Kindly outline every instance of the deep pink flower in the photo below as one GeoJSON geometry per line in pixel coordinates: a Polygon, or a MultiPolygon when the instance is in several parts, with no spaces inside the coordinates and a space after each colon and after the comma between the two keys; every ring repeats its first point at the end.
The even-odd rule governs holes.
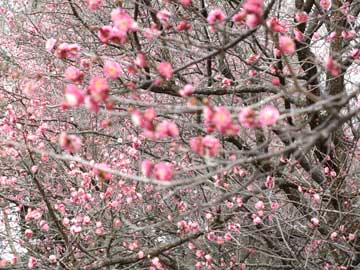
{"type": "Polygon", "coordinates": [[[304,39],[302,32],[296,28],[295,27],[293,31],[294,33],[295,38],[298,42],[302,42],[304,39]]]}
{"type": "Polygon", "coordinates": [[[103,27],[99,28],[98,32],[98,36],[100,40],[104,43],[106,43],[110,40],[112,31],[112,27],[110,26],[101,26],[103,27]]]}
{"type": "Polygon", "coordinates": [[[180,0],[180,3],[185,6],[190,6],[192,4],[192,0],[180,0]]]}
{"type": "Polygon", "coordinates": [[[246,20],[246,24],[249,28],[253,28],[257,27],[260,23],[261,21],[260,17],[254,14],[249,14],[248,16],[247,14],[246,20]]]}
{"type": "Polygon", "coordinates": [[[161,76],[163,76],[166,80],[170,80],[173,74],[173,69],[170,63],[168,62],[162,62],[157,65],[157,69],[161,76]]]}
{"type": "Polygon", "coordinates": [[[136,58],[134,62],[135,65],[139,67],[144,68],[147,66],[147,61],[146,57],[143,53],[139,53],[136,58]]]}
{"type": "Polygon", "coordinates": [[[180,21],[178,25],[176,26],[176,30],[179,31],[187,31],[191,29],[192,28],[191,24],[188,23],[184,21],[180,21]]]}
{"type": "Polygon", "coordinates": [[[267,25],[273,32],[282,33],[287,32],[287,31],[286,27],[285,22],[280,21],[275,17],[271,17],[271,18],[267,20],[267,25]]]}
{"type": "Polygon", "coordinates": [[[30,257],[28,261],[28,267],[29,269],[33,269],[37,264],[37,259],[33,257],[30,257]]]}
{"type": "Polygon", "coordinates": [[[267,105],[260,110],[258,118],[259,120],[260,125],[265,126],[269,126],[274,125],[279,117],[279,113],[277,109],[273,106],[269,105],[267,105]]]}
{"type": "Polygon", "coordinates": [[[326,59],[325,66],[325,70],[330,74],[335,77],[339,75],[341,71],[340,65],[331,57],[329,57],[326,59]]]}

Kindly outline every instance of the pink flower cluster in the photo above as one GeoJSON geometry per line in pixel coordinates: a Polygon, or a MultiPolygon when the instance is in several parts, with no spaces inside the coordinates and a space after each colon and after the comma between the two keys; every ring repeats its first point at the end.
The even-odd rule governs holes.
{"type": "Polygon", "coordinates": [[[269,126],[274,125],[279,117],[279,113],[277,109],[273,106],[269,105],[267,105],[260,110],[258,116],[253,109],[247,107],[247,108],[242,109],[238,115],[238,119],[240,123],[243,127],[250,128],[255,128],[263,126],[269,126]]]}
{"type": "Polygon", "coordinates": [[[211,157],[215,156],[218,152],[221,147],[220,141],[216,138],[213,137],[209,135],[208,135],[204,137],[200,136],[192,138],[191,138],[189,143],[192,150],[198,154],[201,155],[207,155],[211,157]]]}
{"type": "Polygon", "coordinates": [[[126,42],[126,37],[129,32],[133,32],[138,30],[138,25],[128,13],[125,9],[118,8],[111,11],[111,19],[114,26],[107,25],[100,28],[98,32],[98,36],[100,40],[104,43],[108,43],[110,41],[117,44],[122,44],[126,42]]]}
{"type": "Polygon", "coordinates": [[[173,166],[169,163],[165,162],[161,162],[154,165],[153,162],[152,162],[148,160],[144,160],[141,164],[141,171],[144,177],[153,177],[158,180],[161,181],[171,181],[173,177],[173,166]]]}
{"type": "Polygon", "coordinates": [[[246,18],[245,24],[250,28],[253,28],[257,26],[261,23],[262,19],[262,15],[264,6],[264,1],[262,0],[246,0],[246,1],[243,6],[243,9],[241,10],[232,17],[232,21],[237,24],[242,24],[246,18]]]}
{"type": "Polygon", "coordinates": [[[133,124],[138,127],[143,128],[144,136],[150,139],[161,139],[167,137],[175,137],[179,135],[179,130],[177,126],[173,121],[165,120],[157,124],[154,121],[157,115],[155,110],[149,107],[143,114],[137,110],[134,111],[131,116],[133,124]]]}

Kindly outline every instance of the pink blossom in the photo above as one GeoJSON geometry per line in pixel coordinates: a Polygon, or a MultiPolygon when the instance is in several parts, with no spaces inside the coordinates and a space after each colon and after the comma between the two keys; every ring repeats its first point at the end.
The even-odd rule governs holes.
{"type": "Polygon", "coordinates": [[[109,43],[107,42],[111,39],[112,27],[110,26],[103,26],[99,28],[98,32],[98,36],[100,40],[104,43],[109,43]]]}
{"type": "Polygon", "coordinates": [[[25,236],[30,239],[31,239],[33,235],[33,231],[29,229],[26,229],[25,232],[25,236]]]}
{"type": "Polygon", "coordinates": [[[294,33],[295,38],[298,42],[302,42],[304,39],[302,32],[296,28],[295,27],[293,31],[294,33]]]}
{"type": "Polygon", "coordinates": [[[140,259],[144,258],[145,255],[143,251],[139,251],[137,255],[138,258],[140,259]]]}
{"type": "Polygon", "coordinates": [[[56,44],[57,40],[55,38],[51,38],[46,41],[46,46],[45,44],[46,51],[51,52],[54,48],[56,44]]]}
{"type": "Polygon", "coordinates": [[[167,22],[171,16],[171,13],[167,10],[163,10],[165,9],[158,11],[156,15],[157,18],[162,22],[167,22]]]}
{"type": "Polygon", "coordinates": [[[260,110],[258,118],[259,120],[260,125],[265,126],[269,126],[274,125],[279,117],[279,113],[277,109],[273,106],[269,105],[267,105],[260,110]]]}
{"type": "Polygon", "coordinates": [[[117,9],[112,10],[111,14],[111,18],[115,26],[121,33],[125,34],[129,32],[130,31],[136,31],[137,29],[137,25],[136,23],[126,10],[121,8],[117,8],[117,9]]]}
{"type": "Polygon", "coordinates": [[[135,65],[139,67],[144,68],[147,66],[147,61],[146,57],[143,53],[139,53],[136,58],[134,62],[135,65]]]}
{"type": "Polygon", "coordinates": [[[51,264],[55,264],[57,262],[57,258],[56,255],[50,255],[48,259],[51,264]]]}
{"type": "Polygon", "coordinates": [[[279,50],[285,55],[291,55],[295,52],[296,48],[293,39],[288,36],[280,36],[279,41],[279,50]]]}
{"type": "Polygon", "coordinates": [[[253,28],[257,27],[260,23],[261,21],[259,17],[257,15],[253,14],[249,14],[248,16],[247,14],[246,20],[246,24],[249,28],[253,28]]]}
{"type": "Polygon", "coordinates": [[[101,5],[103,1],[104,0],[87,0],[86,3],[87,1],[87,5],[89,9],[89,10],[94,11],[98,9],[101,5]]]}
{"type": "Polygon", "coordinates": [[[115,79],[119,78],[122,74],[123,72],[121,67],[120,64],[114,61],[105,61],[104,67],[103,68],[107,78],[114,79],[115,79]]]}
{"type": "Polygon", "coordinates": [[[338,233],[336,232],[332,232],[330,236],[330,239],[334,241],[335,241],[338,235],[338,233]]]}
{"type": "Polygon", "coordinates": [[[247,15],[247,12],[246,11],[242,9],[243,10],[241,10],[235,14],[232,18],[232,21],[237,24],[239,24],[243,23],[243,22],[247,15]]]}
{"type": "Polygon", "coordinates": [[[161,162],[154,166],[154,176],[157,180],[162,181],[171,181],[173,176],[172,167],[169,163],[161,162]]]}
{"type": "Polygon", "coordinates": [[[244,127],[249,128],[253,128],[258,126],[258,124],[255,113],[253,109],[248,107],[249,108],[246,108],[242,109],[238,115],[238,120],[240,124],[244,127]]]}
{"type": "Polygon", "coordinates": [[[157,69],[161,76],[163,76],[166,80],[170,80],[173,74],[173,69],[170,63],[168,62],[162,62],[157,65],[157,69]]]}
{"type": "Polygon", "coordinates": [[[246,1],[243,6],[244,10],[245,10],[249,13],[252,13],[259,17],[261,17],[263,12],[264,1],[262,0],[246,0],[246,1]]]}
{"type": "Polygon", "coordinates": [[[71,85],[67,85],[65,91],[65,98],[64,105],[68,107],[75,107],[80,105],[84,103],[84,94],[77,86],[70,84],[71,85]]]}
{"type": "Polygon", "coordinates": [[[270,189],[274,188],[275,182],[274,183],[274,178],[271,176],[267,176],[265,183],[266,188],[270,189]]]}
{"type": "Polygon", "coordinates": [[[150,160],[144,160],[143,162],[142,160],[141,167],[141,171],[143,175],[143,176],[148,177],[151,175],[154,165],[153,164],[150,160]]]}
{"type": "Polygon", "coordinates": [[[208,155],[211,157],[215,156],[221,147],[219,140],[209,135],[208,135],[204,137],[198,136],[200,137],[195,137],[190,139],[190,146],[192,150],[200,155],[208,155]]]}
{"type": "Polygon", "coordinates": [[[224,78],[222,81],[222,86],[223,88],[227,88],[231,86],[232,82],[232,80],[227,78],[224,78]]]}
{"type": "Polygon", "coordinates": [[[116,44],[124,44],[126,41],[126,33],[122,31],[117,28],[112,28],[111,30],[110,37],[110,41],[116,44]]]}
{"type": "Polygon", "coordinates": [[[230,112],[224,107],[222,106],[215,109],[214,114],[212,118],[212,123],[216,126],[219,131],[223,130],[229,127],[232,123],[232,117],[230,112]]]}
{"type": "Polygon", "coordinates": [[[329,10],[331,6],[331,1],[329,0],[320,0],[320,6],[325,10],[329,10]]]}
{"type": "Polygon", "coordinates": [[[184,86],[179,92],[180,95],[184,97],[185,96],[189,96],[193,94],[194,93],[194,89],[193,85],[189,84],[188,84],[184,86]]]}
{"type": "Polygon", "coordinates": [[[91,77],[89,84],[89,88],[91,96],[95,102],[101,102],[101,101],[105,102],[107,98],[109,91],[109,87],[107,82],[106,79],[99,77],[93,77],[92,79],[91,77]]]}
{"type": "Polygon", "coordinates": [[[68,135],[67,133],[63,132],[62,132],[59,137],[59,143],[60,147],[69,152],[72,153],[76,152],[81,148],[82,144],[81,140],[78,136],[74,135],[68,135]]]}
{"type": "Polygon", "coordinates": [[[334,77],[339,76],[341,71],[340,66],[332,57],[328,57],[325,62],[325,70],[334,77]]]}
{"type": "Polygon", "coordinates": [[[84,76],[84,73],[80,70],[73,66],[71,66],[67,68],[64,75],[65,75],[65,79],[73,83],[77,83],[78,81],[80,84],[84,76]]]}
{"type": "Polygon", "coordinates": [[[286,26],[284,22],[280,21],[275,17],[271,17],[271,18],[267,20],[267,25],[273,32],[282,33],[287,32],[286,26]]]}
{"type": "Polygon", "coordinates": [[[223,11],[219,9],[214,9],[210,11],[208,15],[207,20],[210,25],[218,24],[222,23],[225,19],[226,17],[223,11]]]}
{"type": "Polygon", "coordinates": [[[311,222],[314,226],[318,226],[320,223],[319,219],[315,217],[313,217],[312,219],[311,217],[311,222]]]}
{"type": "Polygon", "coordinates": [[[297,22],[302,23],[307,22],[308,18],[308,14],[304,11],[303,11],[296,13],[295,18],[295,19],[297,22]]]}
{"type": "Polygon", "coordinates": [[[165,120],[158,125],[157,124],[156,130],[156,134],[158,138],[164,138],[168,136],[171,137],[175,137],[179,135],[179,131],[177,125],[173,122],[166,120],[165,120]]]}
{"type": "Polygon", "coordinates": [[[280,79],[277,77],[273,77],[272,80],[272,84],[275,86],[279,86],[280,84],[280,79]]]}
{"type": "Polygon", "coordinates": [[[261,224],[262,221],[260,217],[257,216],[253,218],[253,223],[254,225],[258,225],[261,224]]]}
{"type": "Polygon", "coordinates": [[[42,231],[47,232],[49,230],[49,226],[47,222],[45,220],[41,220],[39,224],[40,228],[42,231]]]}
{"type": "Polygon", "coordinates": [[[190,6],[192,4],[192,0],[180,0],[180,4],[184,5],[185,6],[190,6]]]}
{"type": "Polygon", "coordinates": [[[143,125],[144,121],[143,116],[140,111],[136,110],[134,111],[133,111],[131,115],[131,119],[134,125],[138,127],[143,127],[143,125]]]}
{"type": "Polygon", "coordinates": [[[265,207],[264,203],[262,202],[264,201],[258,201],[255,205],[255,209],[260,210],[264,209],[265,207]]]}
{"type": "Polygon", "coordinates": [[[62,43],[57,47],[56,52],[57,57],[62,58],[76,58],[78,55],[80,51],[80,47],[78,44],[74,44],[62,43]]]}
{"type": "Polygon", "coordinates": [[[190,24],[185,21],[180,21],[178,25],[176,26],[176,30],[180,32],[181,31],[187,31],[191,29],[192,28],[191,24],[190,24]]]}
{"type": "Polygon", "coordinates": [[[28,267],[29,269],[33,269],[37,264],[37,259],[31,256],[28,261],[28,267]]]}

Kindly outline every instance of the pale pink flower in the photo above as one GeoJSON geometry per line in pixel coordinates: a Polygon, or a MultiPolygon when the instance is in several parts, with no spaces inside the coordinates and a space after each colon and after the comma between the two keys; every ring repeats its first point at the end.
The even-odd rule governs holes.
{"type": "Polygon", "coordinates": [[[89,10],[94,11],[98,9],[101,5],[103,1],[104,0],[87,0],[86,3],[87,1],[87,5],[89,9],[89,10]]]}
{"type": "Polygon", "coordinates": [[[328,57],[325,62],[325,70],[330,74],[335,77],[340,75],[341,70],[340,66],[332,57],[328,57]]]}
{"type": "Polygon", "coordinates": [[[157,69],[161,76],[163,76],[166,80],[170,80],[173,74],[173,69],[170,63],[168,62],[162,62],[157,65],[157,69]]]}
{"type": "Polygon", "coordinates": [[[259,17],[263,16],[262,15],[263,10],[264,2],[263,0],[246,0],[246,1],[243,6],[244,10],[245,10],[249,13],[252,13],[258,16],[259,17]]]}
{"type": "Polygon", "coordinates": [[[172,166],[171,164],[163,162],[160,162],[154,166],[154,171],[153,173],[155,178],[160,181],[171,181],[173,177],[172,166]]]}
{"type": "Polygon", "coordinates": [[[288,36],[280,36],[279,41],[279,50],[285,55],[291,55],[295,52],[296,48],[293,39],[288,36]]]}
{"type": "Polygon", "coordinates": [[[141,171],[143,175],[144,176],[146,177],[150,177],[151,174],[153,169],[154,165],[150,160],[143,160],[141,164],[141,171]]]}
{"type": "Polygon", "coordinates": [[[225,19],[226,17],[223,11],[219,9],[214,9],[210,11],[207,18],[208,23],[212,25],[214,24],[218,24],[222,23],[225,19]]]}
{"type": "Polygon", "coordinates": [[[243,22],[245,19],[247,15],[247,12],[246,11],[242,9],[243,10],[241,10],[235,14],[232,18],[232,21],[237,24],[239,24],[243,23],[243,22]]]}
{"type": "Polygon", "coordinates": [[[185,96],[189,96],[193,94],[194,93],[194,89],[193,85],[189,84],[188,84],[184,86],[179,92],[180,95],[184,97],[185,96]]]}
{"type": "Polygon", "coordinates": [[[57,262],[57,258],[56,255],[50,255],[48,259],[51,264],[53,264],[57,262]]]}
{"type": "Polygon", "coordinates": [[[246,25],[250,28],[254,28],[258,26],[260,24],[261,20],[258,15],[252,14],[248,14],[246,18],[246,25]]]}
{"type": "Polygon", "coordinates": [[[84,76],[84,73],[80,70],[73,66],[71,66],[67,68],[64,75],[65,75],[65,79],[73,83],[77,83],[78,81],[80,84],[84,76]]]}
{"type": "Polygon", "coordinates": [[[298,42],[302,42],[304,39],[302,32],[296,28],[295,27],[293,31],[294,33],[295,38],[298,42]]]}
{"type": "Polygon", "coordinates": [[[312,219],[311,217],[311,222],[314,226],[318,226],[320,223],[319,219],[315,217],[313,217],[312,219]]]}
{"type": "Polygon", "coordinates": [[[51,52],[54,48],[56,44],[57,40],[55,38],[51,38],[46,41],[46,46],[45,44],[46,51],[51,52]]]}
{"type": "Polygon", "coordinates": [[[274,188],[275,182],[274,183],[274,179],[273,177],[269,175],[270,176],[267,176],[265,183],[265,187],[269,189],[270,189],[274,188]]]}
{"type": "Polygon", "coordinates": [[[74,85],[70,84],[71,85],[67,85],[65,91],[65,98],[64,105],[70,107],[75,107],[80,105],[84,103],[84,94],[82,90],[78,89],[78,87],[74,85]]]}
{"type": "Polygon", "coordinates": [[[82,144],[80,137],[79,137],[75,135],[69,135],[65,132],[61,132],[60,136],[59,137],[59,143],[60,147],[69,152],[72,153],[76,152],[81,148],[82,144]]]}
{"type": "Polygon", "coordinates": [[[99,28],[98,32],[98,36],[99,38],[103,43],[107,43],[111,38],[112,28],[111,26],[103,26],[99,28]]]}
{"type": "Polygon", "coordinates": [[[107,82],[106,79],[99,77],[93,77],[92,79],[91,77],[89,84],[89,88],[91,96],[95,102],[105,102],[107,99],[109,91],[109,87],[107,82]]]}
{"type": "Polygon", "coordinates": [[[166,120],[165,120],[156,126],[156,136],[159,138],[164,138],[168,136],[171,137],[175,137],[179,135],[179,131],[177,125],[173,122],[166,120]]]}
{"type": "Polygon", "coordinates": [[[167,10],[163,9],[163,10],[158,11],[156,15],[157,18],[162,22],[166,22],[168,21],[172,14],[167,10]]]}
{"type": "Polygon", "coordinates": [[[255,209],[259,210],[263,210],[265,207],[264,202],[262,201],[258,201],[255,205],[255,209]]]}
{"type": "Polygon", "coordinates": [[[336,232],[332,232],[330,236],[330,239],[334,241],[335,241],[338,235],[338,233],[336,232]]]}
{"type": "Polygon", "coordinates": [[[256,115],[253,109],[251,108],[243,108],[238,115],[238,120],[240,124],[244,127],[249,128],[253,128],[258,126],[258,121],[257,123],[256,115]]]}
{"type": "Polygon", "coordinates": [[[118,8],[111,11],[111,18],[115,26],[121,33],[125,34],[129,32],[130,31],[136,31],[138,27],[137,26],[136,22],[133,19],[128,13],[125,9],[118,8]]]}
{"type": "Polygon", "coordinates": [[[144,68],[147,66],[147,61],[146,57],[143,53],[139,53],[136,58],[134,62],[135,65],[139,67],[144,68]]]}
{"type": "Polygon", "coordinates": [[[331,1],[329,0],[320,0],[320,6],[325,10],[329,10],[331,6],[331,1]]]}
{"type": "Polygon", "coordinates": [[[28,267],[29,269],[33,269],[37,264],[37,259],[31,256],[28,261],[28,267]]]}
{"type": "Polygon", "coordinates": [[[276,17],[272,17],[267,20],[267,25],[273,32],[282,33],[287,32],[286,26],[285,22],[281,21],[279,21],[276,17]]]}
{"type": "Polygon", "coordinates": [[[105,61],[104,67],[103,68],[107,78],[114,79],[115,79],[119,78],[122,74],[123,72],[121,67],[120,64],[114,61],[105,61]]]}
{"type": "Polygon", "coordinates": [[[232,124],[232,120],[231,113],[224,107],[222,106],[215,109],[214,114],[212,118],[212,123],[216,126],[218,130],[222,130],[227,128],[228,127],[232,124]]]}
{"type": "Polygon", "coordinates": [[[253,223],[254,225],[258,225],[261,224],[262,221],[260,217],[256,216],[257,217],[253,218],[253,223]]]}
{"type": "Polygon", "coordinates": [[[273,106],[269,105],[267,105],[260,110],[258,118],[259,120],[260,125],[265,126],[269,126],[274,125],[279,117],[279,113],[277,109],[273,106]]]}
{"type": "Polygon", "coordinates": [[[297,22],[302,23],[307,22],[308,18],[308,14],[304,11],[303,11],[296,13],[295,18],[295,19],[297,22]]]}

